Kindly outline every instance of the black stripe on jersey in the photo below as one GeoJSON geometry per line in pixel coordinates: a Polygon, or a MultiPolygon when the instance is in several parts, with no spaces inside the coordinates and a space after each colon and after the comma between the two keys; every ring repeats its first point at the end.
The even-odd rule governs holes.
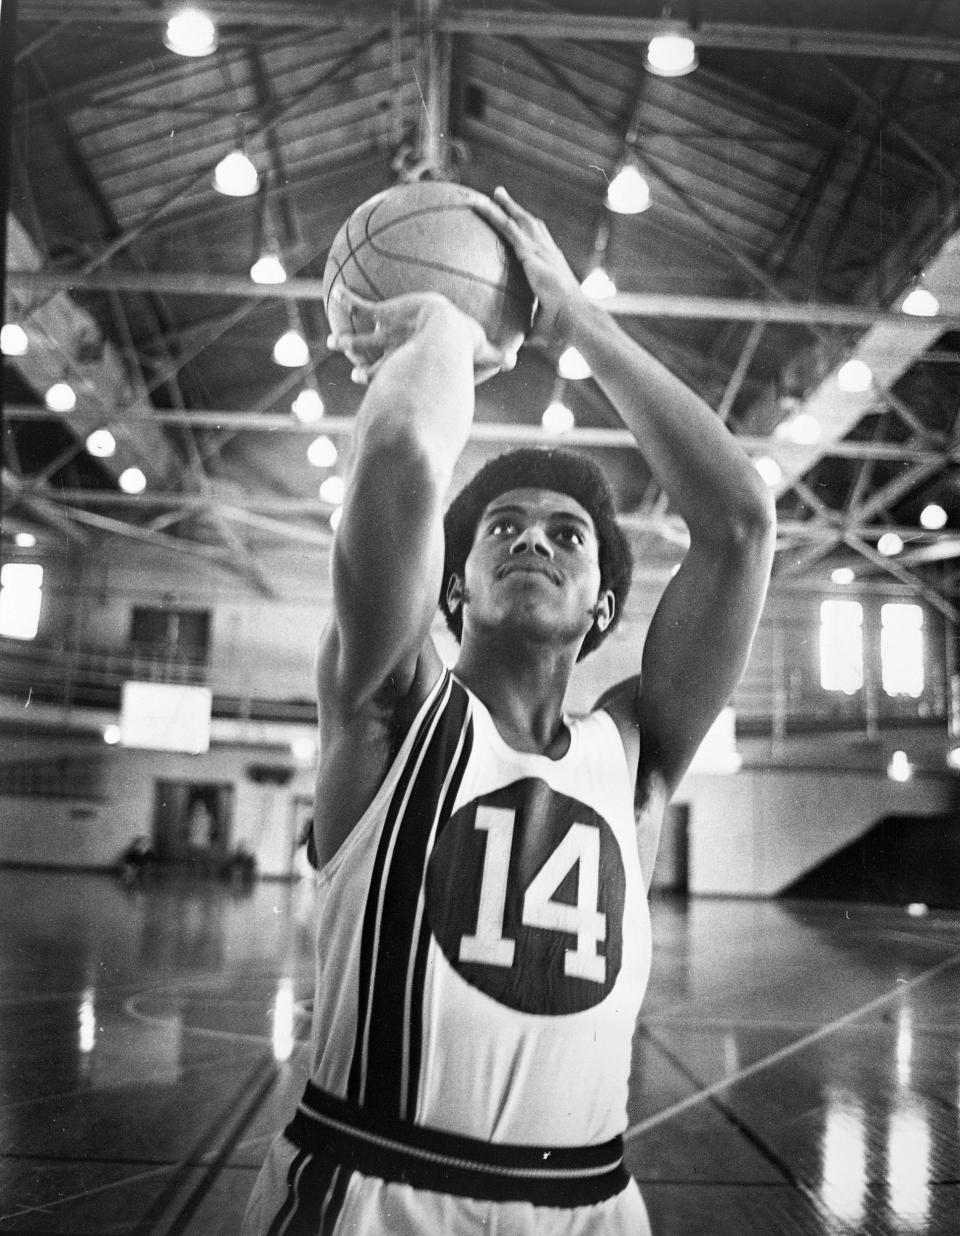
{"type": "MultiPolygon", "coordinates": [[[[319,1236],[333,1236],[344,1202],[349,1181],[352,1173],[344,1167],[338,1167],[335,1172],[323,1204],[319,1230],[319,1236]]],[[[313,1228],[309,1233],[305,1232],[304,1236],[313,1236],[313,1228]]]]}
{"type": "Polygon", "coordinates": [[[290,1164],[287,1177],[288,1192],[285,1201],[269,1227],[267,1236],[317,1236],[317,1215],[322,1216],[321,1233],[332,1233],[342,1206],[350,1173],[329,1157],[309,1153],[301,1149],[290,1164]]]}
{"type": "MultiPolygon", "coordinates": [[[[422,1044],[423,998],[426,964],[431,933],[425,914],[421,913],[413,960],[413,980],[410,988],[413,997],[405,1018],[405,1048],[408,1060],[406,1094],[401,1096],[403,1107],[400,1116],[411,1121],[415,1120],[422,1044]]],[[[460,755],[440,810],[434,844],[451,813],[472,750],[474,733],[473,722],[471,717],[467,723],[460,755]]],[[[425,866],[420,878],[425,880],[425,866]]],[[[463,690],[456,682],[455,689],[463,690]]],[[[429,852],[425,857],[429,861],[429,852]]]]}
{"type": "Polygon", "coordinates": [[[461,777],[464,765],[459,762],[469,710],[469,697],[460,684],[453,683],[438,724],[434,728],[405,803],[393,826],[388,860],[384,864],[372,991],[369,1006],[360,1104],[372,1110],[400,1117],[406,1108],[406,1092],[417,1090],[417,1077],[404,1070],[404,1038],[409,1016],[422,1003],[422,988],[408,992],[408,975],[413,964],[422,916],[422,893],[425,870],[441,807],[446,803],[455,761],[461,777]]]}
{"type": "Polygon", "coordinates": [[[453,676],[446,670],[435,688],[435,692],[418,730],[388,808],[372,870],[362,929],[359,969],[357,1027],[353,1056],[347,1086],[347,1097],[358,1104],[364,1099],[365,1050],[372,1008],[373,980],[378,941],[381,890],[398,820],[411,780],[418,768],[426,744],[449,697],[453,676]]]}

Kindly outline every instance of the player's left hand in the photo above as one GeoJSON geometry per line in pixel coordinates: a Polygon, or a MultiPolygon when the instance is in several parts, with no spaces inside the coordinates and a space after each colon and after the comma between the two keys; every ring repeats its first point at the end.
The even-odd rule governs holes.
{"type": "Polygon", "coordinates": [[[561,315],[571,299],[583,296],[577,279],[544,222],[515,202],[505,188],[499,187],[494,190],[493,199],[482,199],[473,208],[501,234],[514,250],[523,267],[529,283],[539,302],[533,330],[528,342],[549,345],[563,342],[561,315]]]}
{"type": "Polygon", "coordinates": [[[491,344],[477,321],[454,306],[447,298],[435,293],[411,293],[380,301],[367,300],[345,287],[338,287],[334,294],[350,312],[351,321],[355,324],[354,332],[331,336],[327,343],[332,349],[343,352],[355,366],[351,378],[362,386],[370,382],[387,357],[417,332],[428,316],[436,312],[448,313],[454,316],[458,324],[465,326],[473,352],[474,380],[476,385],[499,372],[512,369],[516,362],[516,351],[498,349],[491,344]]]}

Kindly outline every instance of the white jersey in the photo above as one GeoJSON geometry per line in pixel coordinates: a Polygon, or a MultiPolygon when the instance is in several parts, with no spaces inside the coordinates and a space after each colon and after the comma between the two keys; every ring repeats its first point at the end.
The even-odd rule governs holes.
{"type": "Polygon", "coordinates": [[[515,751],[501,739],[485,706],[446,670],[418,714],[375,799],[343,845],[319,874],[317,938],[318,959],[311,1052],[313,1081],[319,1088],[374,1112],[486,1141],[571,1146],[601,1142],[624,1131],[633,1032],[650,969],[650,921],[635,837],[631,778],[617,726],[605,711],[569,723],[570,747],[560,759],[515,751]]]}

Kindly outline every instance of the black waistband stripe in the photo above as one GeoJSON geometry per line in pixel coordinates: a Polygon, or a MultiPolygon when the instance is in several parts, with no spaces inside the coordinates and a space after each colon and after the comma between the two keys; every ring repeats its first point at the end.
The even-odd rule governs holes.
{"type": "Polygon", "coordinates": [[[356,1107],[309,1084],[296,1113],[284,1135],[299,1148],[336,1160],[352,1170],[389,1181],[402,1182],[424,1190],[495,1201],[524,1200],[537,1205],[567,1207],[595,1204],[619,1193],[630,1181],[622,1160],[623,1146],[619,1137],[602,1144],[580,1147],[548,1147],[487,1142],[417,1125],[356,1107]]]}

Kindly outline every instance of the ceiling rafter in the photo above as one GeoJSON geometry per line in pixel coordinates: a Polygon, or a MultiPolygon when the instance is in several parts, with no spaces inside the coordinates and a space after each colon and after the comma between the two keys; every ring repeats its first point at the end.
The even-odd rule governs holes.
{"type": "MultiPolygon", "coordinates": [[[[819,55],[877,59],[916,60],[931,63],[960,64],[960,40],[941,35],[923,36],[863,30],[825,30],[773,24],[763,25],[722,21],[700,21],[697,26],[697,41],[702,47],[755,52],[778,52],[794,56],[819,55]]],[[[583,41],[638,43],[672,27],[663,19],[539,9],[535,11],[483,6],[472,7],[459,3],[453,8],[444,4],[437,18],[438,29],[450,34],[489,34],[583,41]]],[[[390,4],[355,6],[348,0],[318,8],[274,0],[267,6],[257,0],[206,0],[205,9],[223,27],[251,24],[312,31],[367,26],[376,17],[387,18],[394,9],[390,4]]],[[[158,13],[148,8],[105,0],[75,0],[70,20],[74,24],[157,25],[158,13]]],[[[23,21],[63,21],[61,0],[20,0],[20,16],[23,21]]]]}
{"type": "MultiPolygon", "coordinates": [[[[846,328],[864,328],[877,324],[895,325],[922,333],[934,328],[941,331],[960,329],[960,313],[943,312],[923,318],[912,318],[894,309],[864,305],[783,299],[761,299],[755,296],[728,297],[656,292],[619,293],[603,302],[615,317],[653,317],[750,322],[809,324],[846,328]]],[[[323,284],[320,278],[292,278],[280,285],[257,285],[244,275],[155,270],[139,272],[109,268],[90,271],[59,269],[32,270],[12,269],[7,273],[9,287],[25,291],[48,292],[55,290],[141,292],[153,291],[169,295],[230,298],[253,300],[323,300],[323,284]]],[[[316,249],[301,266],[324,255],[326,246],[316,249]]]]}

